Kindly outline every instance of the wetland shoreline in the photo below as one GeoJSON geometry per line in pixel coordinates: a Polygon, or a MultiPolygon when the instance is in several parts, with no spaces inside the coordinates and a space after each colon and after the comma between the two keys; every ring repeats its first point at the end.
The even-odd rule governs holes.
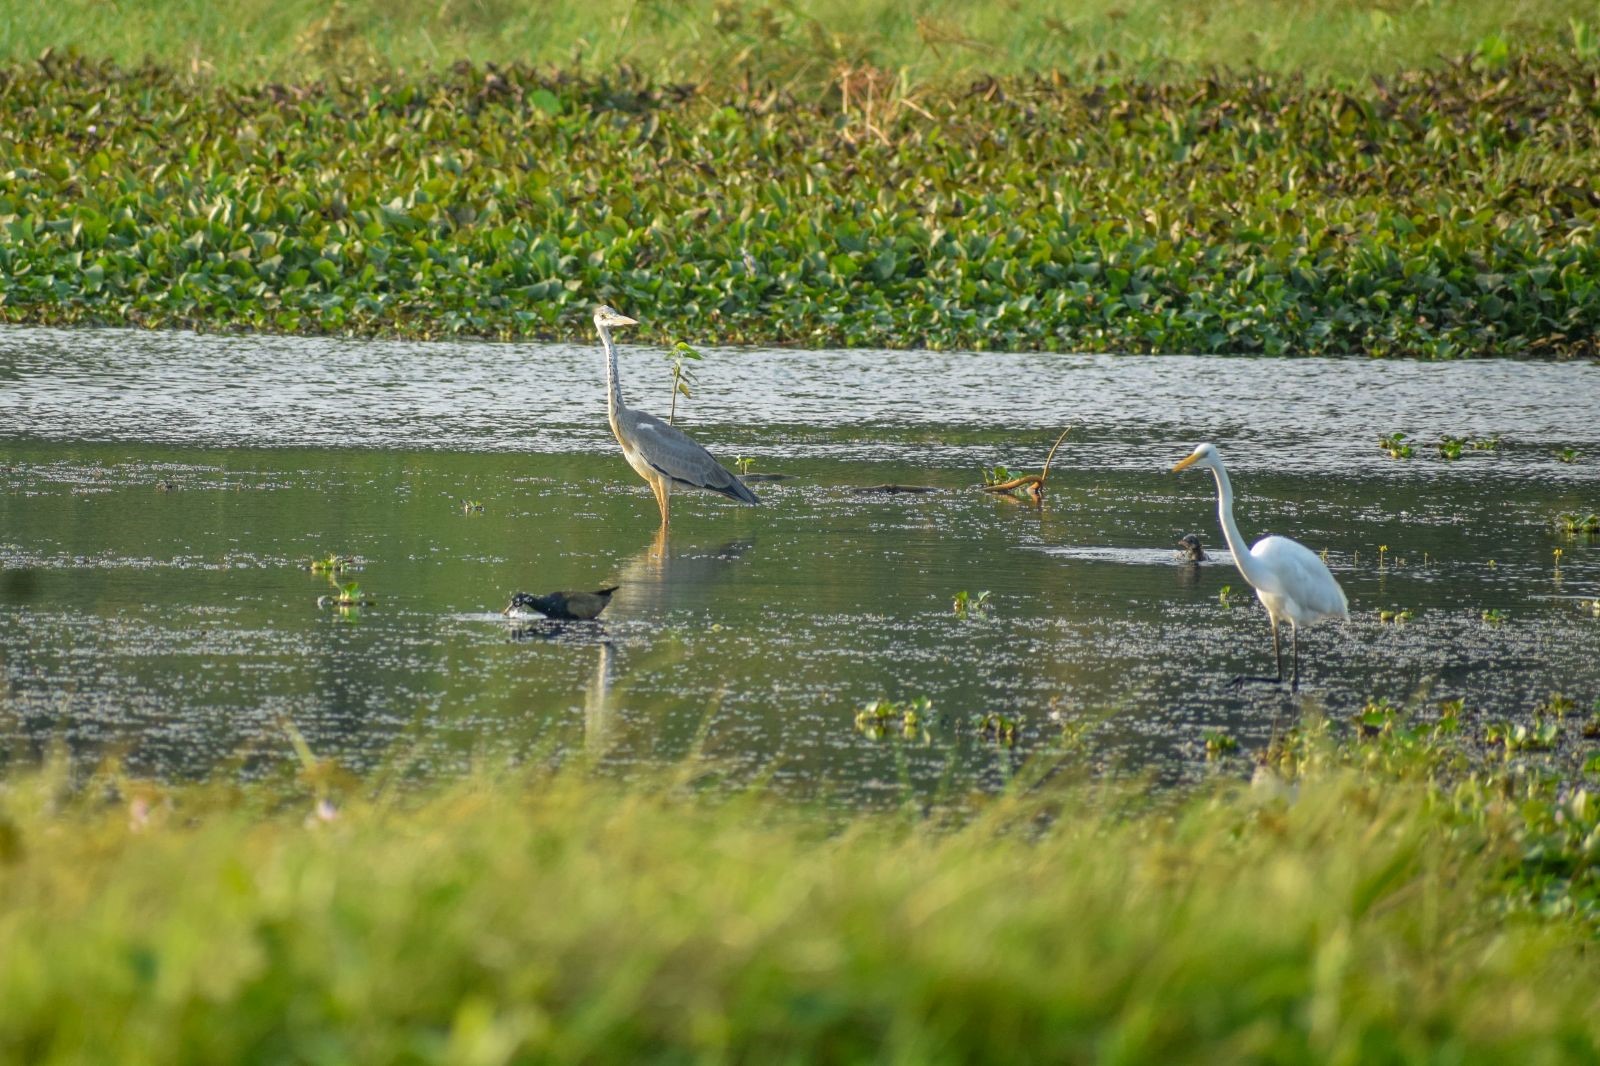
{"type": "Polygon", "coordinates": [[[1340,85],[1256,71],[1089,84],[1022,76],[881,98],[872,115],[838,83],[805,97],[663,83],[624,71],[602,77],[466,64],[435,74],[371,73],[292,85],[199,82],[162,67],[130,69],[65,55],[1,70],[0,321],[409,337],[586,338],[593,304],[610,300],[644,322],[640,339],[660,343],[1153,353],[1594,358],[1600,311],[1600,242],[1591,239],[1600,205],[1587,177],[1600,170],[1600,67],[1548,47],[1340,85]]]}

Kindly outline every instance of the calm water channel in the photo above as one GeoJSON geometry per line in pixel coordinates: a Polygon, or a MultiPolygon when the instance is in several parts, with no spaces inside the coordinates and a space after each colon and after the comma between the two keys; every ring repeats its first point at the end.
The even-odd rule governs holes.
{"type": "MultiPolygon", "coordinates": [[[[31,756],[56,741],[89,758],[115,751],[139,772],[193,776],[237,759],[252,767],[287,757],[280,719],[291,718],[319,752],[363,767],[403,749],[423,772],[449,772],[477,758],[591,751],[622,771],[699,749],[751,775],[863,796],[995,785],[1025,754],[1077,745],[1102,769],[1176,777],[1202,772],[1204,732],[1225,729],[1250,749],[1312,706],[1339,717],[1378,695],[1399,702],[1463,697],[1479,717],[1524,717],[1553,690],[1588,704],[1600,695],[1600,619],[1582,602],[1600,595],[1600,542],[1556,531],[1555,514],[1600,511],[1600,372],[1595,365],[1459,364],[880,352],[710,350],[678,422],[728,462],[741,455],[788,480],[757,484],[763,508],[680,494],[665,550],[655,547],[656,505],[608,439],[598,349],[10,329],[0,338],[0,759],[31,756]],[[1307,632],[1300,699],[1270,688],[1229,689],[1234,673],[1271,670],[1266,618],[1221,549],[1210,476],[1166,472],[1200,440],[1215,440],[1231,464],[1246,536],[1283,532],[1325,551],[1352,604],[1352,620],[1307,632]],[[586,588],[622,585],[602,623],[561,627],[499,617],[510,591],[586,588]],[[980,468],[1037,469],[1057,431],[1071,422],[1042,511],[976,492],[980,468]],[[931,697],[934,721],[915,736],[866,737],[853,720],[869,700],[931,697]],[[353,579],[378,602],[355,613],[318,607],[330,584],[305,564],[329,552],[359,557],[353,579]],[[1440,436],[1502,435],[1503,447],[1444,462],[1431,445],[1440,436]],[[1178,564],[1172,541],[1197,530],[1221,557],[1197,568],[1178,564]],[[988,711],[1018,720],[1014,747],[983,738],[970,721],[988,711]],[[962,620],[950,611],[956,592],[991,592],[987,617],[962,620]],[[1418,438],[1416,458],[1392,461],[1375,440],[1397,430],[1418,438]],[[930,494],[860,493],[884,482],[934,486],[930,494]],[[1379,610],[1411,609],[1407,623],[1381,623],[1379,610]]],[[[623,352],[624,389],[634,405],[664,414],[670,383],[658,348],[623,352]]]]}

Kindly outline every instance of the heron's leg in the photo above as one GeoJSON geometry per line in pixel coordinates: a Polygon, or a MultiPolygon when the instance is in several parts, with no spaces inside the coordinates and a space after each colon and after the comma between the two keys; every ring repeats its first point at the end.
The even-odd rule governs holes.
{"type": "Polygon", "coordinates": [[[658,478],[651,478],[649,483],[655,496],[660,514],[662,527],[668,525],[669,517],[667,490],[663,481],[658,478]]]}

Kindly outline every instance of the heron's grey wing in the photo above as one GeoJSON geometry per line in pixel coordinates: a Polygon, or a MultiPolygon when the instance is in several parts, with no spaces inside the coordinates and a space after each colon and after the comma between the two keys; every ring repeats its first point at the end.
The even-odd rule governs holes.
{"type": "Polygon", "coordinates": [[[707,450],[676,428],[653,416],[639,412],[629,412],[631,425],[623,427],[631,434],[633,447],[654,469],[675,484],[709,490],[746,503],[760,504],[759,498],[732,473],[716,461],[707,450]]]}

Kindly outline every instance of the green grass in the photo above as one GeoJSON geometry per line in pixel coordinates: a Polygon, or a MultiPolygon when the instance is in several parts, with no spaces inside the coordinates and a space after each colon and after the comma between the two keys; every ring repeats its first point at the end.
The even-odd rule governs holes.
{"type": "Polygon", "coordinates": [[[419,795],[348,783],[331,820],[313,818],[311,785],[159,786],[122,780],[112,771],[70,788],[62,766],[9,774],[0,804],[0,1059],[31,1062],[340,1061],[696,1061],[1593,1062],[1600,1028],[1595,861],[1600,833],[1595,802],[1530,764],[1466,759],[1446,726],[1412,726],[1382,707],[1366,741],[1332,744],[1316,729],[1274,750],[1272,788],[1219,783],[1155,800],[1110,785],[1021,784],[958,815],[846,814],[715,787],[695,765],[628,787],[583,774],[482,773],[419,795]]]}
{"type": "Polygon", "coordinates": [[[29,60],[47,48],[71,48],[131,65],[147,60],[228,79],[299,78],[370,64],[436,70],[456,60],[603,69],[627,62],[663,78],[723,80],[752,72],[799,85],[824,81],[835,63],[871,63],[923,81],[963,80],[982,73],[1007,76],[1054,69],[1095,76],[1254,65],[1266,70],[1345,78],[1431,65],[1497,37],[1525,47],[1567,43],[1577,22],[1600,23],[1593,0],[1391,0],[1374,4],[1339,0],[1091,0],[1067,6],[1042,0],[1001,4],[825,0],[801,5],[730,0],[601,0],[588,4],[469,0],[246,0],[229,5],[182,0],[63,0],[57,3],[17,5],[0,24],[0,59],[29,60]]]}

